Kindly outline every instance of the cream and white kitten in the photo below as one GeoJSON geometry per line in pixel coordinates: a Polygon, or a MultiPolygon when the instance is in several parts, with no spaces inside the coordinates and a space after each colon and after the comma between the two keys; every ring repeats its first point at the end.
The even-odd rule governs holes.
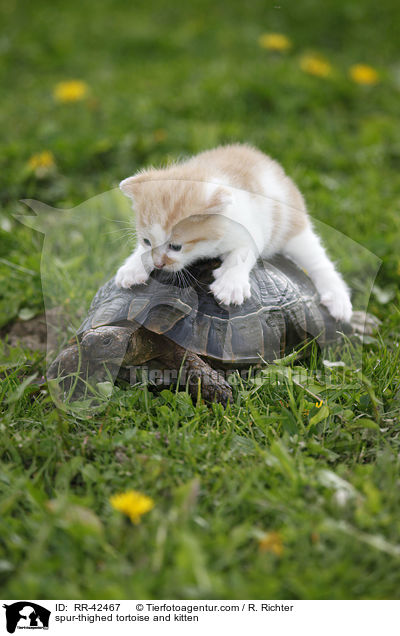
{"type": "Polygon", "coordinates": [[[223,264],[214,271],[214,281],[209,288],[220,303],[241,305],[250,295],[249,274],[259,256],[268,258],[277,253],[283,253],[307,271],[321,296],[321,301],[336,319],[350,321],[352,307],[348,288],[330,260],[313,229],[301,193],[279,164],[258,150],[247,145],[235,144],[216,148],[164,169],[147,169],[121,182],[120,189],[132,199],[137,218],[138,245],[117,272],[116,284],[124,288],[145,283],[154,267],[176,272],[202,258],[220,256],[223,264]]]}

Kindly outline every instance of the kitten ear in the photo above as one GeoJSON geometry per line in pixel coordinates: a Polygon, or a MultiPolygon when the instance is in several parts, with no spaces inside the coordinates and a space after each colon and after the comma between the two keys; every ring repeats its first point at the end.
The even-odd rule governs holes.
{"type": "Polygon", "coordinates": [[[121,181],[119,185],[120,190],[127,196],[133,200],[135,196],[135,187],[138,185],[135,176],[131,176],[121,181]]]}
{"type": "Polygon", "coordinates": [[[210,199],[207,208],[207,212],[212,213],[216,213],[221,212],[233,202],[233,197],[231,192],[228,188],[220,187],[215,190],[210,199]]]}

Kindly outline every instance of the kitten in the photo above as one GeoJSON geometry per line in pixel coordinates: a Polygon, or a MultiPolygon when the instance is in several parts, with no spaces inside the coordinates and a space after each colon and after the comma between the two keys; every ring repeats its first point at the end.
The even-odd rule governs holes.
{"type": "Polygon", "coordinates": [[[138,245],[132,254],[119,269],[116,276],[117,285],[125,288],[146,282],[153,268],[178,271],[199,259],[220,256],[222,260],[221,266],[213,272],[215,279],[210,288],[219,303],[240,305],[250,294],[249,273],[260,255],[267,258],[277,253],[283,253],[307,271],[321,296],[321,301],[336,319],[350,321],[352,307],[348,288],[330,260],[313,229],[301,193],[279,164],[258,150],[247,145],[236,144],[218,147],[163,169],[146,169],[122,181],[119,188],[132,200],[137,216],[138,245]]]}

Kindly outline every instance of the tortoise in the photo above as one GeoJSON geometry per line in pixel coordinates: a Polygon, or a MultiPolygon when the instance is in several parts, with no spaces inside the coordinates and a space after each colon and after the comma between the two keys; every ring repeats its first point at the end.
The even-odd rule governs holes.
{"type": "Polygon", "coordinates": [[[351,333],[351,325],[337,322],[320,302],[318,292],[307,274],[290,260],[280,254],[269,260],[259,259],[251,273],[251,297],[239,306],[220,306],[208,289],[213,279],[212,272],[220,262],[217,258],[201,261],[174,277],[162,270],[154,270],[147,283],[127,289],[117,287],[113,278],[99,289],[92,302],[88,314],[77,331],[77,342],[61,352],[48,370],[48,378],[55,378],[76,368],[80,358],[94,367],[104,363],[115,364],[123,376],[131,368],[149,363],[161,370],[170,369],[179,370],[182,364],[186,366],[190,392],[193,397],[198,396],[199,386],[204,399],[225,404],[232,399],[232,392],[223,372],[229,369],[249,369],[282,357],[307,340],[315,339],[321,348],[339,339],[341,333],[351,333]]]}

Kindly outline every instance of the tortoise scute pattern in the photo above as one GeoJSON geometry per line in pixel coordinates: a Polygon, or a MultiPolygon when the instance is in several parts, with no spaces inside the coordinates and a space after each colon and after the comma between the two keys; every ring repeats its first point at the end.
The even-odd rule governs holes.
{"type": "Polygon", "coordinates": [[[208,289],[213,279],[212,270],[218,266],[218,261],[204,261],[192,267],[185,284],[160,271],[154,271],[146,285],[137,286],[129,290],[117,288],[113,279],[104,285],[95,296],[87,317],[77,333],[82,333],[87,329],[110,324],[129,324],[133,327],[143,326],[151,332],[164,335],[184,348],[206,357],[211,361],[240,366],[259,363],[261,358],[267,362],[286,354],[295,346],[309,338],[315,338],[321,347],[338,338],[337,332],[345,327],[336,322],[319,302],[318,293],[308,276],[291,261],[280,255],[268,261],[259,260],[251,273],[252,296],[240,306],[220,306],[208,289]]]}

